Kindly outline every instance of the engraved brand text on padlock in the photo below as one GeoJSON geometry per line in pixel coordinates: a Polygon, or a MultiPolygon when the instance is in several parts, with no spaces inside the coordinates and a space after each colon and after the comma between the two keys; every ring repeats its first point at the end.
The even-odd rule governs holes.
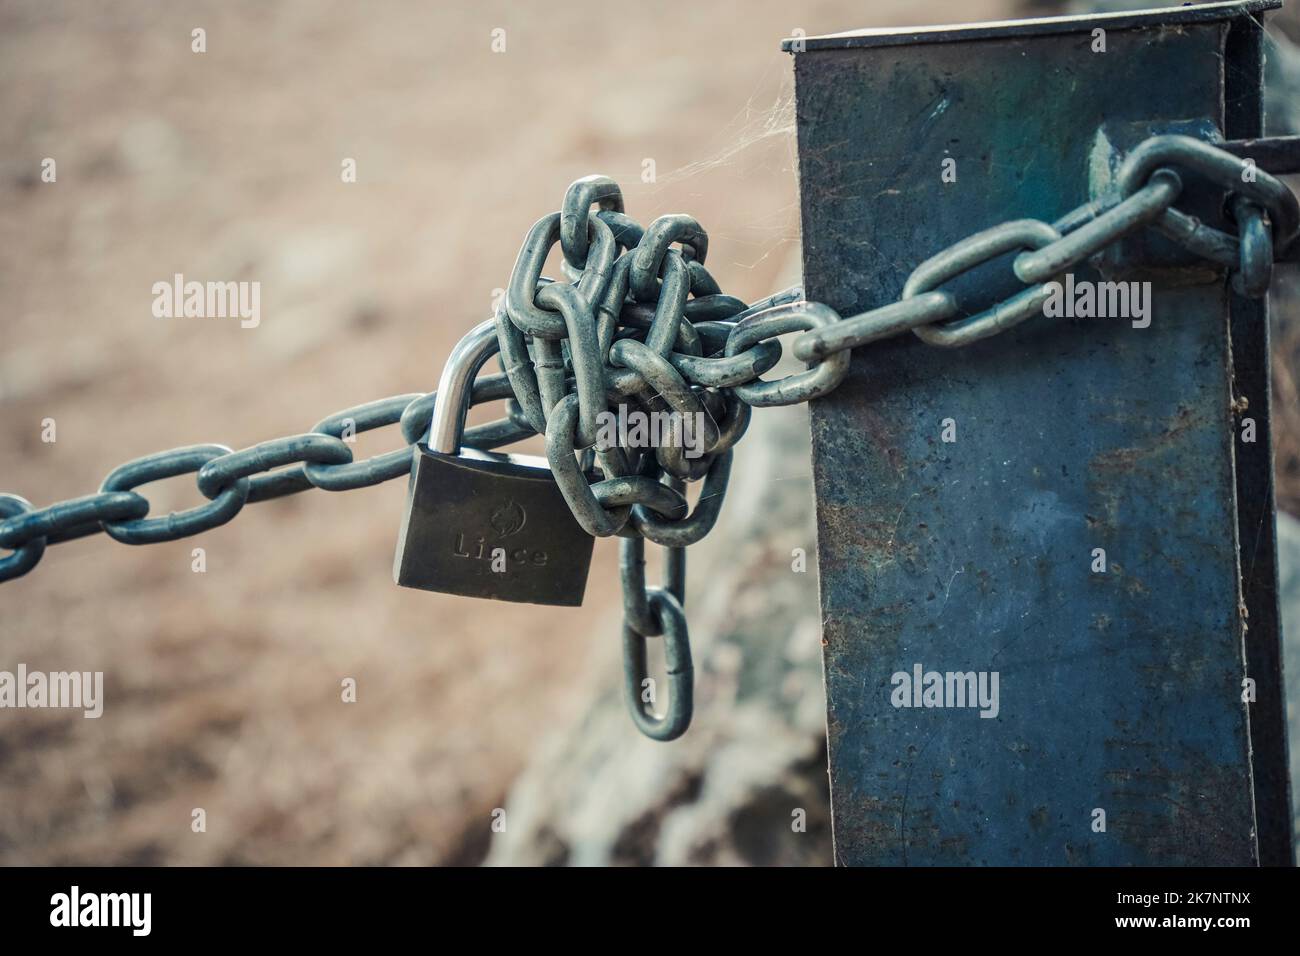
{"type": "Polygon", "coordinates": [[[474,377],[498,346],[493,322],[489,320],[473,328],[452,351],[440,380],[429,440],[415,446],[406,505],[395,556],[394,579],[401,586],[461,595],[539,604],[576,606],[582,603],[594,541],[578,524],[543,459],[460,448],[474,377]]]}

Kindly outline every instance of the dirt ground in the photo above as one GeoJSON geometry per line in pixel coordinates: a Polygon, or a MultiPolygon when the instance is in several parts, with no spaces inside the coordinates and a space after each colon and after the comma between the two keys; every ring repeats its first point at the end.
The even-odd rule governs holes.
{"type": "MultiPolygon", "coordinates": [[[[326,414],[373,398],[432,389],[446,351],[504,287],[523,232],[581,175],[601,171],[622,181],[629,212],[640,220],[688,210],[710,230],[709,264],[727,292],[750,299],[768,293],[798,231],[789,59],[778,50],[782,36],[874,26],[998,18],[1014,11],[1010,2],[920,3],[915,0],[681,3],[90,3],[0,1],[0,283],[6,304],[0,319],[0,487],[41,504],[93,491],[117,463],[167,447],[211,441],[237,447],[308,429],[326,414]],[[151,286],[178,273],[192,279],[261,282],[261,325],[245,329],[234,319],[155,319],[151,286]],[[57,182],[41,182],[43,158],[57,161],[57,182]],[[206,53],[191,52],[192,29],[206,30],[206,53]],[[356,159],[357,183],[341,182],[341,163],[356,159]],[[55,420],[57,442],[42,442],[43,420],[55,420]],[[493,29],[505,29],[505,53],[492,52],[493,29]],[[657,182],[640,181],[645,159],[655,161],[657,182]]],[[[133,549],[102,536],[50,548],[37,570],[0,590],[0,668],[105,671],[105,717],[90,721],[63,711],[7,711],[0,725],[0,863],[337,864],[477,862],[508,784],[554,723],[572,715],[593,652],[616,639],[616,546],[599,541],[585,608],[545,610],[399,590],[389,576],[404,487],[395,483],[345,494],[312,493],[256,505],[204,537],[133,549]],[[340,681],[356,678],[357,703],[341,701],[340,681]],[[206,833],[191,831],[192,809],[206,810],[206,833]],[[206,573],[192,571],[192,548],[205,548],[206,573]]],[[[189,479],[147,486],[156,514],[200,503],[189,479]]],[[[358,458],[398,446],[395,428],[358,436],[358,458]]]]}

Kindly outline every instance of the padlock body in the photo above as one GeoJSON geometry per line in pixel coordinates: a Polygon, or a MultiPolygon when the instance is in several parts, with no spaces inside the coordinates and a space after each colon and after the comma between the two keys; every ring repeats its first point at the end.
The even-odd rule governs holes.
{"type": "Polygon", "coordinates": [[[422,443],[416,446],[394,566],[394,580],[401,586],[467,596],[546,605],[578,606],[582,603],[594,542],[576,521],[544,460],[462,449],[460,455],[438,454],[422,443]]]}

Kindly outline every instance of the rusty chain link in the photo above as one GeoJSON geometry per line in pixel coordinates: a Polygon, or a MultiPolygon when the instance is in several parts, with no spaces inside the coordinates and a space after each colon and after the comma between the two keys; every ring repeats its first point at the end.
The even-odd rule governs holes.
{"type": "MultiPolygon", "coordinates": [[[[506,417],[466,429],[464,445],[486,451],[541,433],[553,475],[578,523],[592,536],[621,536],[626,700],[636,727],[654,739],[670,740],[683,734],[691,720],[693,679],[685,606],[685,548],[708,534],[722,510],[735,445],[748,427],[751,407],[807,402],[831,392],[847,375],[851,349],[909,331],[935,347],[960,347],[1006,330],[1042,312],[1051,281],[1147,226],[1231,275],[1236,291],[1253,298],[1266,294],[1275,260],[1286,255],[1300,229],[1300,205],[1281,180],[1212,144],[1180,135],[1151,137],[1127,156],[1117,173],[1115,193],[1072,210],[1052,223],[1028,218],[1006,222],[961,240],[918,265],[906,279],[899,300],[846,318],[792,288],[751,305],[724,294],[705,267],[708,233],[689,215],[665,215],[644,228],[626,215],[619,185],[604,176],[588,176],[570,185],[560,211],[539,219],[526,235],[496,317],[501,372],[477,377],[472,403],[506,400],[506,417]],[[699,417],[703,454],[693,460],[671,444],[645,449],[597,447],[597,421],[612,403],[699,417]],[[1014,252],[1014,276],[1026,287],[972,316],[962,316],[955,295],[941,288],[955,278],[1014,252]],[[1236,235],[1213,228],[1174,208],[1184,188],[1181,171],[1222,190],[1236,235]],[[646,644],[663,637],[669,697],[663,716],[654,715],[654,681],[647,676],[646,644]],[[795,333],[791,352],[807,369],[772,382],[762,378],[783,355],[779,336],[795,333]],[[644,540],[666,549],[663,587],[646,587],[644,540]],[[558,243],[566,282],[543,277],[544,262],[558,243]],[[685,494],[686,483],[703,480],[693,509],[685,494]]],[[[424,438],[437,395],[415,393],[382,399],[334,413],[308,431],[236,451],[221,445],[186,446],[137,459],[112,470],[97,493],[37,509],[16,494],[0,496],[0,582],[24,575],[39,562],[47,546],[102,531],[128,545],[168,541],[200,533],[230,521],[245,505],[314,488],[344,492],[409,474],[412,444],[424,438]],[[150,481],[193,473],[206,504],[164,517],[149,517],[150,503],[133,489],[150,481]],[[356,462],[345,436],[398,423],[405,444],[394,451],[356,462]]]]}

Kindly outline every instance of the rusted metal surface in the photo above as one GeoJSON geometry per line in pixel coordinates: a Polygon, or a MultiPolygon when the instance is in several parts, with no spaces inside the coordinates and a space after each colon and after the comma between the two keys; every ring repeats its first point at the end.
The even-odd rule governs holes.
{"type": "MultiPolygon", "coordinates": [[[[1219,276],[1176,285],[1156,273],[1149,328],[1114,319],[1039,319],[959,351],[932,349],[908,336],[855,352],[848,379],[812,410],[836,860],[846,864],[1254,864],[1289,860],[1278,815],[1286,800],[1275,604],[1268,614],[1275,572],[1271,532],[1246,530],[1272,516],[1265,444],[1237,445],[1237,396],[1267,394],[1260,309],[1247,315],[1219,276]],[[997,708],[897,706],[900,680],[919,664],[924,672],[998,675],[997,708]],[[1241,700],[1246,675],[1272,697],[1262,705],[1241,700]],[[1238,550],[1239,518],[1249,564],[1244,592],[1238,550]],[[1093,572],[1097,548],[1105,549],[1106,571],[1093,572]]],[[[1227,137],[1256,136],[1245,117],[1259,114],[1259,82],[1224,79],[1253,54],[1248,32],[1267,2],[1041,24],[806,40],[795,61],[807,297],[851,315],[896,298],[912,268],[933,251],[996,222],[1023,216],[1049,220],[1089,198],[1089,158],[1102,125],[1124,124],[1160,134],[1185,121],[1208,120],[1227,137]],[[1107,29],[1107,53],[1091,51],[1091,30],[1107,29]],[[941,162],[956,158],[956,183],[941,180],[941,162]]],[[[952,284],[970,315],[999,289],[995,267],[952,284]]]]}
{"type": "Polygon", "coordinates": [[[1241,157],[1253,159],[1260,168],[1276,174],[1293,174],[1300,173],[1300,136],[1276,136],[1272,137],[1256,137],[1233,140],[1223,143],[1223,148],[1241,157]]]}

